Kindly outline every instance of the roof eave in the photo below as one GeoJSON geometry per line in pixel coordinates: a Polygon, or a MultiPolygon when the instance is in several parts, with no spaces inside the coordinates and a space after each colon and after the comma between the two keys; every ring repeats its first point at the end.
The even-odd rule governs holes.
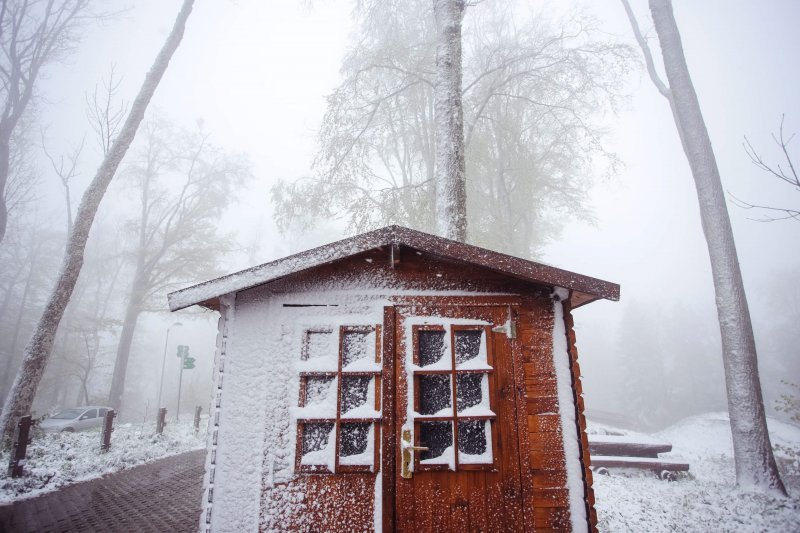
{"type": "Polygon", "coordinates": [[[241,291],[349,257],[376,248],[388,245],[402,245],[417,249],[436,257],[474,264],[508,276],[539,284],[570,289],[591,297],[575,306],[580,306],[600,298],[619,301],[619,285],[579,274],[466,244],[398,226],[390,226],[345,239],[179,290],[168,294],[169,307],[172,312],[195,305],[216,309],[214,303],[221,295],[241,291]]]}

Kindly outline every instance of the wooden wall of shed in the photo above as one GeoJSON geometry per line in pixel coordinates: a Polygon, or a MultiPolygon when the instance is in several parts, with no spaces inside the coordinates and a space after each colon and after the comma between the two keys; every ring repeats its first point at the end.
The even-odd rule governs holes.
{"type": "Polygon", "coordinates": [[[583,396],[580,367],[578,361],[578,352],[576,344],[576,336],[574,330],[574,323],[569,300],[563,302],[564,316],[571,366],[571,371],[573,383],[572,389],[575,400],[578,431],[585,490],[584,499],[590,524],[590,529],[593,533],[597,533],[597,518],[593,485],[588,438],[586,430],[585,408],[583,396]]]}
{"type": "Polygon", "coordinates": [[[262,488],[262,516],[258,531],[265,532],[280,531],[335,532],[368,531],[373,530],[374,518],[374,491],[376,474],[368,473],[349,473],[345,474],[300,474],[292,481],[262,488]],[[268,507],[272,513],[264,513],[268,507]]]}
{"type": "Polygon", "coordinates": [[[558,390],[552,350],[553,342],[552,336],[554,316],[552,303],[549,299],[537,298],[523,298],[518,321],[518,340],[521,354],[522,376],[525,393],[525,412],[518,415],[527,417],[527,429],[519,436],[523,442],[522,449],[529,449],[528,474],[532,490],[525,494],[529,508],[533,508],[533,518],[535,531],[571,531],[571,522],[563,437],[563,431],[579,431],[580,437],[587,514],[591,531],[596,531],[596,517],[584,418],[582,393],[573,325],[568,303],[564,303],[566,331],[570,358],[573,390],[576,400],[575,406],[578,417],[574,427],[563,428],[558,403],[558,390]]]}

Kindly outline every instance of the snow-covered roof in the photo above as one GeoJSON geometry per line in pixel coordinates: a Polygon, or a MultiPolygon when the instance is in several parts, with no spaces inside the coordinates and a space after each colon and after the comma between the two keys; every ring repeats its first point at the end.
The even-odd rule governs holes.
{"type": "Polygon", "coordinates": [[[345,239],[208,281],[170,293],[168,297],[170,310],[174,311],[198,304],[213,307],[218,297],[277,280],[286,276],[334,262],[374,249],[389,246],[403,246],[424,252],[434,257],[477,265],[514,278],[554,287],[563,287],[573,291],[573,306],[581,305],[600,298],[617,301],[619,297],[619,285],[531,261],[399,226],[388,226],[383,228],[345,239]]]}

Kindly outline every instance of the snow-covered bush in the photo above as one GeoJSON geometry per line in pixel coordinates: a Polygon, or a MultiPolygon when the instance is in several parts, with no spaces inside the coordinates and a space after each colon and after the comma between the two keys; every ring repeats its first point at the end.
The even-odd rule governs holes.
{"type": "MultiPolygon", "coordinates": [[[[0,503],[47,492],[69,484],[90,479],[165,457],[204,447],[206,422],[202,421],[200,426],[201,430],[196,436],[191,422],[168,425],[162,435],[155,434],[154,424],[122,424],[114,428],[110,450],[104,453],[100,449],[100,430],[73,433],[42,434],[35,431],[32,442],[27,449],[27,460],[22,477],[14,479],[8,477],[7,468],[0,469],[0,503]]],[[[0,452],[0,467],[9,463],[9,450],[0,452]]]]}

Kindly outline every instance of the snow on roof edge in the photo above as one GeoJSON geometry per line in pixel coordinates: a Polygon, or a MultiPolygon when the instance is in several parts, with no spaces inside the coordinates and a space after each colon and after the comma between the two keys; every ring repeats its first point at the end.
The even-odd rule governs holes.
{"type": "Polygon", "coordinates": [[[194,285],[168,294],[169,311],[175,311],[215,299],[222,295],[248,289],[289,275],[348,257],[378,247],[395,244],[417,248],[439,257],[458,260],[492,269],[505,274],[529,281],[564,287],[614,301],[619,299],[619,285],[550,266],[395,225],[391,225],[376,230],[351,237],[194,285]]]}

